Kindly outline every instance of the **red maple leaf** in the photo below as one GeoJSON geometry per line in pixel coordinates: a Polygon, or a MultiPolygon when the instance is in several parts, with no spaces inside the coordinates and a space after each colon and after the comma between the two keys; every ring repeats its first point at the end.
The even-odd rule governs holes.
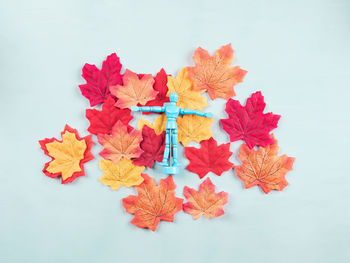
{"type": "Polygon", "coordinates": [[[160,162],[162,161],[164,152],[165,144],[165,132],[159,135],[156,135],[155,131],[151,128],[146,125],[145,125],[142,130],[142,135],[143,139],[141,143],[140,142],[140,146],[143,151],[143,153],[137,158],[133,160],[133,163],[140,166],[147,166],[152,169],[152,166],[155,161],[160,162]]]}
{"type": "Polygon", "coordinates": [[[263,97],[260,91],[253,94],[248,98],[245,106],[243,106],[236,100],[230,99],[226,104],[226,108],[225,110],[229,116],[229,119],[220,119],[224,130],[229,134],[231,143],[232,142],[243,139],[250,149],[257,145],[266,146],[274,142],[270,134],[270,131],[277,127],[278,122],[281,116],[271,113],[264,114],[263,112],[266,105],[263,97]]]}
{"type": "Polygon", "coordinates": [[[114,125],[119,119],[124,125],[128,125],[130,121],[133,117],[130,113],[130,109],[120,109],[114,106],[115,101],[110,95],[102,106],[102,110],[101,111],[94,109],[86,109],[86,116],[88,120],[89,118],[90,124],[88,131],[91,133],[96,135],[99,134],[110,134],[114,125]]]}
{"type": "Polygon", "coordinates": [[[161,179],[158,186],[155,184],[154,179],[145,174],[141,174],[144,179],[143,183],[135,187],[138,193],[138,196],[131,195],[123,199],[123,205],[127,212],[134,215],[131,223],[140,228],[148,228],[154,231],[161,220],[173,222],[175,214],[182,209],[183,199],[175,197],[175,192],[176,186],[173,181],[172,176],[169,176],[165,179],[161,179]]]}
{"type": "Polygon", "coordinates": [[[82,70],[82,77],[86,80],[86,84],[79,85],[82,95],[89,99],[91,107],[99,104],[104,102],[108,97],[110,93],[109,88],[110,86],[121,85],[122,83],[122,78],[120,72],[122,66],[119,61],[119,57],[114,53],[110,54],[102,65],[102,69],[100,70],[94,65],[86,63],[82,70]]]}
{"type": "Polygon", "coordinates": [[[223,144],[218,146],[216,141],[211,137],[210,139],[201,142],[201,147],[198,149],[194,147],[185,147],[185,156],[189,159],[190,163],[186,168],[188,170],[199,175],[200,178],[203,178],[207,173],[212,172],[219,176],[224,172],[232,168],[233,164],[228,160],[231,156],[233,152],[230,152],[230,143],[223,144]]]}
{"type": "MultiPolygon", "coordinates": [[[[155,81],[153,85],[153,89],[157,91],[158,91],[158,93],[155,99],[147,102],[145,105],[146,106],[163,106],[164,103],[169,102],[169,97],[166,96],[168,91],[167,82],[167,78],[168,76],[163,68],[157,73],[157,74],[155,78],[154,79],[155,81]]],[[[148,112],[143,112],[143,114],[151,114],[148,112]]]]}

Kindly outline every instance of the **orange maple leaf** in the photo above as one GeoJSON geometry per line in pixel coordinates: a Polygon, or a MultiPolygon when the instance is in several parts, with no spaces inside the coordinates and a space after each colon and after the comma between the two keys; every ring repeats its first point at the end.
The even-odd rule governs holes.
{"type": "Polygon", "coordinates": [[[277,141],[272,135],[274,143],[265,147],[259,147],[258,150],[251,149],[245,144],[242,145],[239,150],[239,158],[242,162],[242,164],[234,167],[239,178],[243,180],[245,184],[245,188],[250,188],[258,184],[266,194],[273,190],[277,190],[281,191],[288,183],[285,178],[285,176],[292,168],[295,158],[286,156],[287,155],[277,156],[280,147],[277,145],[277,141]]]}
{"type": "Polygon", "coordinates": [[[230,43],[227,45],[223,46],[215,52],[214,56],[210,56],[207,50],[200,48],[202,47],[197,48],[193,56],[193,59],[195,63],[195,67],[188,67],[188,77],[193,83],[193,90],[207,90],[211,99],[221,98],[228,99],[236,95],[233,88],[237,83],[241,82],[247,72],[238,66],[230,67],[233,60],[233,50],[230,43]]]}
{"type": "Polygon", "coordinates": [[[158,186],[155,185],[154,179],[145,174],[141,174],[144,179],[143,183],[135,187],[138,193],[138,196],[131,195],[123,199],[123,205],[127,212],[134,215],[131,223],[140,228],[148,228],[154,231],[161,220],[173,222],[175,213],[182,210],[183,199],[175,197],[175,190],[176,186],[173,181],[172,176],[169,176],[165,179],[161,179],[158,186]]]}
{"type": "Polygon", "coordinates": [[[185,186],[183,192],[184,195],[188,201],[188,202],[183,205],[184,212],[191,214],[195,220],[196,220],[203,215],[207,218],[214,217],[218,217],[224,214],[224,210],[221,208],[228,202],[228,194],[225,192],[215,193],[215,186],[208,177],[206,180],[202,182],[200,186],[198,191],[189,187],[185,186]]]}
{"type": "Polygon", "coordinates": [[[120,121],[118,121],[112,128],[111,136],[104,134],[98,134],[98,142],[105,148],[99,153],[103,158],[108,159],[116,163],[123,157],[127,159],[136,158],[140,156],[143,151],[140,147],[140,143],[142,140],[142,136],[140,131],[136,130],[128,131],[129,128],[120,121]]]}
{"type": "Polygon", "coordinates": [[[110,92],[119,99],[118,100],[115,105],[120,108],[131,108],[131,106],[135,106],[139,104],[144,105],[149,101],[155,99],[159,91],[154,90],[153,87],[154,80],[151,74],[147,74],[143,75],[140,80],[137,74],[127,69],[123,76],[123,82],[124,86],[118,85],[110,87],[110,92]]]}

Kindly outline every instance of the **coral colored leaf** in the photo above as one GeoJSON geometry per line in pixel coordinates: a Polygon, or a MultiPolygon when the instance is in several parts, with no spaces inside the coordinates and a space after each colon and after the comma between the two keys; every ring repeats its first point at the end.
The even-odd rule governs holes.
{"type": "Polygon", "coordinates": [[[200,95],[204,92],[204,90],[200,91],[194,91],[192,88],[192,82],[188,79],[187,72],[186,68],[182,68],[178,73],[176,78],[169,76],[168,79],[168,85],[167,83],[169,89],[167,95],[168,96],[173,92],[177,92],[178,96],[177,106],[181,108],[186,108],[198,110],[201,110],[207,106],[208,106],[206,98],[200,95]]]}
{"type": "Polygon", "coordinates": [[[99,153],[103,158],[110,160],[116,163],[123,157],[127,159],[136,158],[140,156],[142,152],[140,145],[142,138],[141,132],[137,130],[128,131],[128,126],[124,125],[120,120],[113,126],[111,136],[104,134],[98,134],[98,142],[105,148],[99,153]]]}
{"type": "Polygon", "coordinates": [[[91,135],[81,138],[76,129],[72,129],[70,126],[66,125],[64,129],[61,133],[62,141],[60,141],[55,138],[40,140],[39,142],[45,154],[52,158],[52,160],[45,164],[43,171],[45,175],[54,178],[60,175],[62,184],[69,183],[75,180],[77,177],[85,175],[83,164],[93,159],[93,156],[91,152],[91,148],[93,144],[91,137],[91,135]]]}
{"type": "Polygon", "coordinates": [[[145,105],[148,101],[156,99],[158,92],[153,89],[154,80],[151,74],[147,74],[143,75],[140,80],[137,74],[127,69],[123,76],[123,86],[120,85],[112,86],[110,88],[111,93],[118,98],[118,102],[114,105],[120,108],[131,108],[131,106],[135,106],[140,104],[145,105]]]}
{"type": "Polygon", "coordinates": [[[183,194],[189,202],[183,204],[183,208],[185,212],[191,214],[195,220],[196,220],[203,215],[207,218],[214,217],[218,217],[224,214],[223,206],[227,203],[228,199],[228,194],[225,192],[215,193],[215,186],[208,177],[207,179],[203,181],[199,187],[198,191],[195,190],[186,186],[184,187],[183,194]]]}
{"type": "Polygon", "coordinates": [[[259,147],[258,150],[248,148],[246,144],[242,145],[239,150],[239,158],[243,164],[234,167],[238,177],[243,180],[245,184],[245,188],[250,188],[258,184],[266,194],[273,190],[277,190],[281,191],[288,183],[285,178],[285,176],[292,168],[295,158],[286,156],[287,155],[277,156],[279,147],[276,141],[272,135],[273,144],[269,145],[266,147],[259,147]]]}
{"type": "Polygon", "coordinates": [[[133,163],[137,165],[144,166],[142,165],[147,166],[152,169],[152,166],[155,161],[160,162],[162,161],[164,152],[165,144],[165,132],[159,135],[156,135],[154,130],[148,126],[144,126],[142,130],[142,135],[143,139],[140,145],[143,152],[139,157],[133,160],[133,163]]]}
{"type": "Polygon", "coordinates": [[[200,141],[209,139],[213,134],[210,130],[210,127],[213,122],[213,118],[208,118],[195,115],[185,115],[181,118],[182,117],[178,117],[177,121],[178,129],[178,139],[185,147],[190,141],[194,141],[198,143],[200,142],[200,141]]]}
{"type": "Polygon", "coordinates": [[[166,126],[167,118],[165,113],[163,114],[162,114],[156,118],[153,124],[148,121],[143,119],[139,119],[138,124],[138,126],[137,124],[139,130],[142,130],[144,126],[147,126],[153,129],[157,135],[159,135],[166,130],[166,126]]]}
{"type": "Polygon", "coordinates": [[[143,166],[139,166],[135,165],[129,160],[123,158],[116,164],[109,160],[100,159],[99,164],[100,168],[104,173],[102,177],[98,179],[107,186],[110,186],[115,192],[119,187],[123,186],[127,187],[138,185],[142,183],[144,179],[141,175],[141,172],[146,168],[143,166]]]}
{"type": "Polygon", "coordinates": [[[122,84],[122,80],[120,72],[122,67],[121,63],[119,61],[119,57],[115,53],[111,53],[103,63],[101,71],[95,65],[85,64],[82,71],[82,77],[86,80],[86,84],[79,85],[82,95],[89,99],[91,107],[104,102],[108,97],[110,93],[109,87],[117,85],[122,84]]]}
{"type": "MultiPolygon", "coordinates": [[[[167,96],[168,89],[167,84],[167,78],[168,76],[163,68],[162,68],[157,74],[155,78],[154,79],[153,89],[158,92],[157,97],[156,95],[155,99],[149,101],[144,105],[149,106],[163,106],[164,103],[169,102],[169,98],[167,96]]],[[[143,112],[143,114],[148,114],[145,112],[143,112]]]]}
{"type": "Polygon", "coordinates": [[[86,116],[88,120],[89,118],[90,124],[88,131],[91,133],[96,135],[99,134],[110,134],[113,126],[119,120],[125,125],[127,125],[133,117],[130,113],[130,109],[120,109],[114,106],[115,102],[113,98],[109,96],[102,106],[102,112],[95,109],[86,109],[86,116]]]}
{"type": "Polygon", "coordinates": [[[216,141],[212,137],[208,140],[202,141],[200,149],[192,147],[185,147],[185,156],[189,159],[190,163],[186,168],[190,171],[199,175],[200,178],[203,178],[207,173],[212,172],[219,176],[224,172],[232,168],[233,164],[228,160],[231,156],[233,152],[230,152],[230,143],[223,144],[218,146],[216,141]]]}
{"type": "Polygon", "coordinates": [[[215,52],[214,56],[210,56],[208,52],[200,47],[196,49],[193,58],[196,66],[187,68],[189,78],[193,83],[193,90],[207,90],[211,99],[221,98],[228,99],[235,95],[233,87],[238,83],[242,82],[244,77],[247,72],[238,66],[230,67],[233,60],[233,51],[230,43],[227,45],[223,46],[215,52]]]}
{"type": "Polygon", "coordinates": [[[229,135],[232,142],[242,139],[246,142],[249,148],[252,148],[257,145],[264,146],[271,144],[273,140],[269,133],[272,130],[277,127],[278,122],[281,116],[270,113],[263,114],[265,106],[264,98],[260,91],[253,94],[248,98],[245,106],[243,106],[236,100],[230,99],[226,104],[226,108],[225,110],[229,116],[229,119],[221,119],[221,121],[223,128],[229,135]]]}
{"type": "Polygon", "coordinates": [[[139,195],[135,196],[131,195],[123,199],[123,205],[127,212],[134,215],[131,223],[140,228],[148,228],[154,231],[161,220],[173,222],[175,213],[182,210],[183,199],[175,197],[175,190],[176,186],[173,181],[172,176],[169,176],[165,179],[161,179],[157,187],[153,178],[151,178],[145,174],[143,174],[144,182],[138,186],[135,187],[139,195]]]}

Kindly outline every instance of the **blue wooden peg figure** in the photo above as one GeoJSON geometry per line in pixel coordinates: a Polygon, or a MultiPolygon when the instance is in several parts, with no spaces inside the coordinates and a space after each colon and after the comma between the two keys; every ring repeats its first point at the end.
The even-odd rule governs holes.
{"type": "Polygon", "coordinates": [[[211,117],[214,115],[211,113],[206,113],[201,111],[190,109],[185,109],[179,108],[176,104],[178,97],[177,93],[171,93],[169,99],[170,97],[170,102],[168,105],[148,107],[148,106],[143,107],[133,106],[131,108],[132,111],[151,112],[165,112],[167,117],[166,128],[166,134],[165,147],[163,159],[159,164],[163,166],[162,172],[166,174],[178,174],[178,168],[181,164],[178,160],[177,148],[178,146],[178,133],[176,120],[179,114],[193,114],[204,117],[211,117]],[[170,166],[170,162],[171,144],[172,146],[172,163],[170,166]]]}

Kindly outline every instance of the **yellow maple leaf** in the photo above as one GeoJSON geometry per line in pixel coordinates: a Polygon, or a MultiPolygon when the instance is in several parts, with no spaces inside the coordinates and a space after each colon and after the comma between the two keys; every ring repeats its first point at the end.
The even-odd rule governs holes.
{"type": "Polygon", "coordinates": [[[199,116],[195,115],[185,115],[181,118],[180,116],[177,120],[178,130],[178,139],[185,147],[190,141],[194,141],[198,143],[203,140],[206,140],[210,138],[213,134],[210,129],[210,127],[213,123],[213,119],[199,116]]]}
{"type": "Polygon", "coordinates": [[[49,154],[54,160],[50,162],[46,170],[51,173],[62,173],[62,179],[65,180],[73,175],[73,173],[81,171],[80,165],[80,161],[84,159],[84,154],[87,147],[85,140],[78,140],[75,135],[76,134],[66,131],[62,136],[62,142],[56,141],[51,142],[46,144],[46,148],[49,154]]]}
{"type": "Polygon", "coordinates": [[[186,68],[182,68],[178,73],[176,79],[168,75],[168,83],[167,81],[168,90],[167,97],[173,92],[177,92],[178,96],[177,106],[181,108],[186,108],[190,109],[201,110],[208,105],[206,98],[200,95],[204,92],[204,90],[198,91],[194,91],[192,88],[192,82],[189,80],[186,68]]]}
{"type": "Polygon", "coordinates": [[[100,159],[99,163],[100,169],[104,172],[103,176],[98,179],[107,186],[110,186],[115,192],[119,187],[123,186],[128,187],[138,185],[142,183],[144,179],[141,175],[142,171],[146,168],[143,166],[138,166],[133,164],[132,161],[124,158],[123,158],[116,164],[109,160],[100,159]]]}
{"type": "Polygon", "coordinates": [[[164,131],[166,130],[166,125],[167,119],[166,114],[162,114],[156,118],[153,124],[147,120],[143,119],[139,119],[138,124],[138,126],[137,124],[139,130],[142,130],[143,126],[145,125],[153,129],[157,135],[159,135],[164,131]]]}

